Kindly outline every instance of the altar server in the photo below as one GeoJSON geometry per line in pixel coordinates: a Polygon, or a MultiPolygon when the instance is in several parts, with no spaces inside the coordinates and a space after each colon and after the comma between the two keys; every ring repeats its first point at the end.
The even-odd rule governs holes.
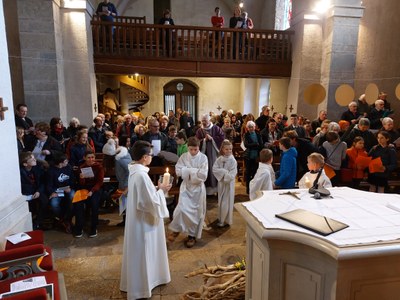
{"type": "Polygon", "coordinates": [[[273,184],[275,181],[275,174],[274,170],[272,166],[273,158],[273,154],[272,150],[264,148],[260,153],[259,157],[260,161],[257,171],[254,177],[250,182],[250,192],[249,196],[250,200],[254,200],[258,197],[258,192],[266,190],[273,190],[273,184]]]}
{"type": "Polygon", "coordinates": [[[223,140],[220,151],[221,156],[218,157],[213,166],[213,173],[218,181],[218,203],[219,207],[218,212],[218,220],[217,227],[224,227],[226,224],[231,225],[233,222],[233,209],[235,189],[235,179],[237,172],[237,163],[232,153],[232,143],[228,140],[223,140]]]}
{"type": "Polygon", "coordinates": [[[176,174],[181,177],[183,181],[180,187],[180,195],[178,204],[173,215],[173,220],[169,226],[170,232],[167,239],[172,243],[181,232],[187,234],[188,238],[185,241],[185,246],[189,248],[193,247],[196,242],[196,238],[201,238],[202,230],[206,212],[206,190],[204,182],[206,181],[208,173],[208,160],[206,156],[199,151],[200,141],[195,137],[188,138],[188,147],[189,151],[181,155],[175,167],[176,174]]]}
{"type": "Polygon", "coordinates": [[[164,218],[168,218],[169,214],[166,203],[165,194],[171,187],[171,183],[167,185],[160,182],[156,188],[148,175],[149,168],[147,166],[152,162],[152,153],[151,144],[145,141],[137,141],[132,148],[131,155],[134,162],[129,165],[129,170],[128,191],[126,213],[126,223],[124,237],[120,290],[128,293],[127,299],[150,298],[152,289],[157,286],[171,282],[166,245],[164,225],[164,218]]]}

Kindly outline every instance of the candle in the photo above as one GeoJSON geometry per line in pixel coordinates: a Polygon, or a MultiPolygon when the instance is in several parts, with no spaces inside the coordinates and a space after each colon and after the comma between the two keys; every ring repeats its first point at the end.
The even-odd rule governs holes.
{"type": "Polygon", "coordinates": [[[307,175],[305,178],[305,185],[307,188],[311,188],[312,184],[309,178],[308,177],[307,175]]]}
{"type": "Polygon", "coordinates": [[[163,178],[163,185],[168,185],[170,182],[170,173],[167,171],[169,171],[167,167],[166,169],[166,173],[164,173],[163,178]]]}

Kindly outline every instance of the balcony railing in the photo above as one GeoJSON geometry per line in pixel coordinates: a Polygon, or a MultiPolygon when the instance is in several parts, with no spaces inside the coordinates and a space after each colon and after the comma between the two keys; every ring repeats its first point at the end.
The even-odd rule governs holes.
{"type": "Polygon", "coordinates": [[[213,61],[218,62],[263,63],[291,63],[291,39],[294,33],[290,31],[254,30],[230,29],[226,28],[220,29],[207,27],[177,26],[145,24],[130,22],[119,22],[109,23],[93,19],[91,23],[93,32],[94,46],[94,57],[134,58],[138,59],[175,60],[207,62],[213,61]]]}

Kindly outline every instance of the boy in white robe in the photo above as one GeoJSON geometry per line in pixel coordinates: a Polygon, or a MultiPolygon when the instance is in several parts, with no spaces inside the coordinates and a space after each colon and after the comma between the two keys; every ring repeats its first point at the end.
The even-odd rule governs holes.
{"type": "Polygon", "coordinates": [[[212,170],[214,175],[218,181],[218,220],[217,227],[224,227],[225,224],[232,225],[233,221],[233,210],[235,190],[235,179],[237,172],[237,163],[232,153],[232,143],[228,140],[223,140],[220,151],[220,155],[215,162],[212,170]]]}
{"type": "Polygon", "coordinates": [[[126,209],[126,223],[124,235],[123,256],[121,274],[120,290],[128,293],[126,298],[130,300],[142,298],[150,298],[152,289],[157,286],[171,282],[166,245],[164,223],[163,218],[168,218],[169,216],[165,198],[165,193],[171,188],[171,184],[165,185],[161,182],[156,189],[148,174],[149,169],[147,166],[152,162],[152,155],[151,144],[145,141],[137,141],[133,146],[131,155],[134,163],[129,164],[129,170],[128,191],[126,209]]]}
{"type": "MultiPolygon", "coordinates": [[[[307,157],[307,165],[309,170],[310,171],[303,175],[298,184],[300,189],[308,188],[312,187],[314,182],[317,177],[319,172],[324,165],[324,156],[319,153],[314,152],[307,157]]],[[[318,181],[318,187],[328,188],[333,187],[330,180],[325,173],[323,169],[321,175],[318,181]]]]}
{"type": "Polygon", "coordinates": [[[181,183],[179,201],[173,215],[173,220],[169,226],[170,232],[167,239],[172,243],[181,232],[187,234],[188,238],[185,242],[185,246],[189,248],[193,247],[196,242],[196,238],[201,238],[206,209],[206,190],[204,182],[206,181],[208,173],[208,160],[206,156],[199,151],[200,141],[195,137],[188,138],[188,152],[181,155],[175,167],[176,174],[182,178],[183,182],[181,183]]]}
{"type": "Polygon", "coordinates": [[[250,193],[249,197],[251,201],[255,199],[258,198],[259,191],[269,190],[273,190],[273,184],[275,181],[275,173],[272,166],[273,157],[273,153],[270,149],[266,149],[266,148],[261,150],[259,157],[260,160],[258,169],[254,177],[250,182],[249,187],[250,193]]]}

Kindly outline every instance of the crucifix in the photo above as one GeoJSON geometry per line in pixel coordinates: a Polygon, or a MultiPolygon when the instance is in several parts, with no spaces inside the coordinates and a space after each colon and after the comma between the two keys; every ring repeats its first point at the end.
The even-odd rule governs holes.
{"type": "Polygon", "coordinates": [[[94,111],[97,112],[97,106],[95,102],[94,107],[94,111]]]}
{"type": "Polygon", "coordinates": [[[222,106],[221,108],[219,104],[217,108],[219,111],[222,109],[222,106]]]}
{"type": "MultiPolygon", "coordinates": [[[[294,110],[294,106],[293,108],[292,103],[289,108],[290,112],[290,113],[294,110]]],[[[286,112],[288,108],[288,107],[286,104],[285,109],[286,112]]]]}
{"type": "Polygon", "coordinates": [[[272,112],[274,111],[274,107],[273,104],[270,108],[272,112]]]}
{"type": "Polygon", "coordinates": [[[8,107],[3,106],[3,98],[0,98],[0,121],[3,121],[5,119],[4,114],[4,112],[8,110],[8,107]]]}

